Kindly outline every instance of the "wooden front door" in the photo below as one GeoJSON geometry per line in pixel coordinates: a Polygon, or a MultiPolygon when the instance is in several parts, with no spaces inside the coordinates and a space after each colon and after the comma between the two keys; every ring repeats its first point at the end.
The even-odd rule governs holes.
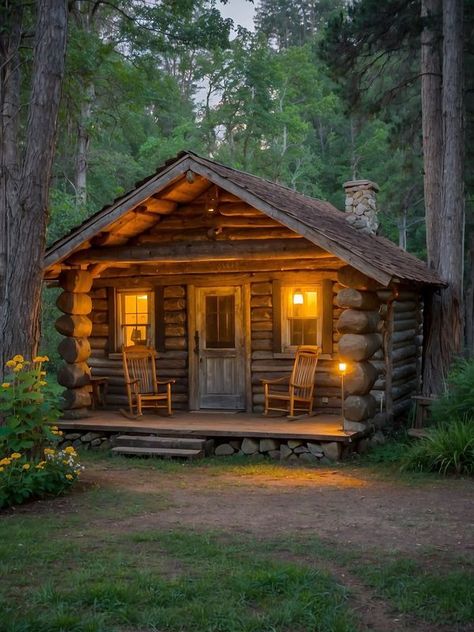
{"type": "Polygon", "coordinates": [[[225,409],[236,410],[245,408],[245,364],[243,322],[242,289],[238,287],[230,287],[210,288],[197,288],[196,299],[196,318],[195,351],[198,356],[198,396],[199,408],[208,409],[225,409]]]}

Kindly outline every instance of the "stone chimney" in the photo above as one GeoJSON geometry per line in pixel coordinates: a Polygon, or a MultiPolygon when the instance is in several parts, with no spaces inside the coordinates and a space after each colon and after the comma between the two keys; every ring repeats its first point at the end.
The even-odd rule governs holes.
{"type": "Polygon", "coordinates": [[[367,180],[352,180],[344,183],[345,195],[346,193],[345,204],[346,218],[349,224],[358,229],[366,233],[376,234],[379,225],[377,213],[376,195],[379,190],[379,186],[374,182],[367,180]]]}

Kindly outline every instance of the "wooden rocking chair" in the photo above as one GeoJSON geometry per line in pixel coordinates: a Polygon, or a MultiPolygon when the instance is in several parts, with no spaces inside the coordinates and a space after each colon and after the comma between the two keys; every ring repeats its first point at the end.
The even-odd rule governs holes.
{"type": "Polygon", "coordinates": [[[171,384],[175,383],[174,379],[162,380],[157,380],[156,373],[156,351],[148,347],[132,346],[134,347],[122,347],[123,368],[131,418],[142,416],[144,408],[166,408],[168,415],[172,415],[171,400],[171,384]],[[161,384],[166,386],[165,391],[160,393],[158,388],[161,384]]]}
{"type": "Polygon", "coordinates": [[[313,401],[314,381],[317,363],[321,350],[319,346],[301,346],[297,348],[293,369],[290,375],[270,380],[263,379],[265,404],[264,414],[267,415],[270,410],[273,411],[286,412],[288,417],[294,417],[296,411],[302,411],[308,414],[312,414],[313,401]],[[282,384],[289,382],[288,391],[278,390],[270,390],[270,386],[282,384]],[[269,403],[276,402],[271,406],[269,403]],[[285,407],[281,406],[286,403],[285,407]]]}

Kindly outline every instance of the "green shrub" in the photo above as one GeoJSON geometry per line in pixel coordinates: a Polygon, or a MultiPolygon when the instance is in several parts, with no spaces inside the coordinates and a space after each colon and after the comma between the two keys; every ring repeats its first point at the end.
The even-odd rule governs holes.
{"type": "Polygon", "coordinates": [[[437,472],[441,474],[474,475],[474,418],[467,418],[457,419],[431,428],[427,437],[419,440],[409,448],[403,459],[402,469],[437,472]]]}
{"type": "Polygon", "coordinates": [[[43,364],[49,359],[45,356],[37,356],[31,363],[20,355],[16,355],[5,364],[10,373],[0,388],[0,416],[3,420],[0,429],[0,453],[17,452],[25,452],[29,457],[39,456],[46,444],[58,441],[58,430],[51,425],[58,420],[60,413],[58,397],[49,387],[46,377],[46,372],[42,370],[43,364]]]}
{"type": "Polygon", "coordinates": [[[453,367],[448,377],[446,391],[431,407],[432,416],[434,423],[449,423],[452,419],[474,418],[474,360],[459,360],[453,367]]]}
{"type": "Polygon", "coordinates": [[[44,460],[29,460],[27,456],[18,452],[14,452],[0,460],[0,509],[24,502],[30,498],[39,498],[49,495],[57,495],[64,492],[77,480],[82,468],[77,458],[77,454],[73,447],[67,447],[63,450],[58,450],[46,447],[43,452],[44,460]]]}
{"type": "Polygon", "coordinates": [[[23,502],[29,498],[43,497],[48,494],[60,494],[74,483],[82,468],[79,463],[74,448],[70,447],[57,451],[55,445],[63,434],[54,423],[59,417],[58,397],[49,387],[42,366],[48,357],[35,357],[31,363],[18,354],[5,364],[9,372],[5,382],[0,386],[0,415],[3,425],[0,426],[0,508],[23,502]]]}

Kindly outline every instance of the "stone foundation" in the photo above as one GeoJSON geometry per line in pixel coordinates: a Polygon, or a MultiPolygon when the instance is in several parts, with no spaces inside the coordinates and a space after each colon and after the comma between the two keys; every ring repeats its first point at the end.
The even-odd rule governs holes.
{"type": "MultiPolygon", "coordinates": [[[[252,437],[237,438],[224,438],[220,437],[214,439],[213,456],[222,456],[245,455],[252,457],[267,457],[277,461],[288,463],[311,464],[329,464],[346,458],[355,452],[359,452],[359,444],[362,451],[367,443],[367,438],[361,438],[349,444],[340,442],[328,441],[311,441],[292,439],[256,438],[252,437]]],[[[60,447],[72,446],[78,448],[96,450],[108,450],[115,446],[116,437],[125,433],[114,433],[87,431],[65,431],[60,447]]],[[[134,433],[144,437],[149,436],[160,436],[159,433],[150,434],[134,433]]]]}

